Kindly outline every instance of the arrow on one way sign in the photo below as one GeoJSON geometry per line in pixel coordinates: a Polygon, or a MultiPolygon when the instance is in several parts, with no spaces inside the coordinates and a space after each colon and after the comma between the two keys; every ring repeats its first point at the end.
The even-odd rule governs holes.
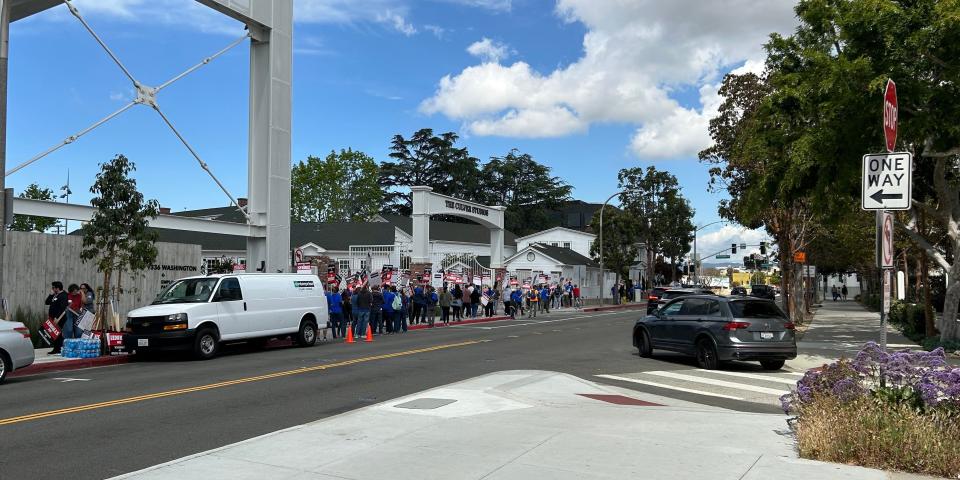
{"type": "Polygon", "coordinates": [[[870,196],[875,202],[883,204],[883,200],[898,199],[902,199],[903,197],[902,193],[890,194],[884,194],[884,191],[881,189],[876,192],[870,196]]]}

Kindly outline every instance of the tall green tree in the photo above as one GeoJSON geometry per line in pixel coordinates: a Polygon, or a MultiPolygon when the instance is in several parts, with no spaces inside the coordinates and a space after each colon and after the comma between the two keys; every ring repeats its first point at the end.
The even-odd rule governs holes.
{"type": "MultiPolygon", "coordinates": [[[[766,172],[744,188],[748,195],[736,197],[744,213],[757,200],[779,201],[778,208],[794,217],[781,223],[779,241],[818,230],[807,223],[819,223],[828,228],[841,222],[834,213],[839,205],[859,200],[860,157],[866,153],[883,151],[880,101],[888,77],[896,80],[900,105],[898,148],[915,153],[913,209],[900,228],[952,280],[960,275],[960,184],[960,126],[956,120],[960,107],[960,70],[955,59],[960,58],[960,1],[948,0],[800,0],[795,9],[800,25],[791,36],[772,35],[767,45],[766,71],[759,82],[765,91],[755,109],[729,115],[735,121],[722,125],[727,132],[717,143],[725,137],[737,139],[705,157],[734,159],[738,162],[763,160],[766,172]],[[922,218],[943,228],[920,229],[922,218]],[[945,232],[946,238],[930,237],[930,232],[945,232]]],[[[960,305],[960,282],[951,282],[947,289],[943,320],[938,325],[943,340],[960,339],[957,310],[960,305]]],[[[872,234],[861,241],[872,244],[872,234]]],[[[736,81],[725,81],[724,86],[734,86],[736,81]]],[[[875,268],[869,277],[878,277],[875,268]]]]}
{"type": "Polygon", "coordinates": [[[148,229],[149,221],[159,216],[159,203],[155,200],[146,200],[138,190],[136,180],[130,176],[135,170],[135,164],[122,155],[118,155],[110,161],[102,164],[90,192],[95,195],[90,204],[95,208],[92,218],[82,227],[83,243],[81,258],[85,261],[93,261],[103,276],[102,289],[98,298],[101,304],[97,311],[98,320],[103,327],[112,312],[108,309],[114,293],[120,293],[120,278],[124,271],[135,272],[145,269],[155,261],[158,252],[156,247],[157,233],[148,229]],[[116,287],[111,283],[117,281],[116,287]]]}
{"type": "Polygon", "coordinates": [[[693,211],[689,204],[682,196],[677,178],[669,172],[657,170],[653,165],[645,168],[637,167],[621,170],[618,175],[618,186],[623,192],[619,197],[623,209],[638,220],[637,241],[646,244],[647,260],[647,278],[655,278],[655,265],[658,254],[676,258],[685,255],[692,240],[693,227],[692,223],[693,211]]]}
{"type": "MultiPolygon", "coordinates": [[[[34,232],[44,232],[58,224],[59,220],[54,218],[24,215],[14,215],[14,219],[10,229],[15,231],[34,232]]],[[[50,201],[54,200],[54,193],[53,189],[40,187],[37,183],[31,183],[25,190],[18,195],[19,198],[50,201]]]]}
{"type": "Polygon", "coordinates": [[[379,212],[384,193],[379,184],[379,166],[373,158],[362,152],[348,149],[338,152],[332,151],[323,159],[311,156],[293,166],[291,173],[292,203],[291,214],[295,219],[307,222],[330,222],[367,221],[379,212]]]}
{"type": "Polygon", "coordinates": [[[432,187],[434,192],[471,201],[481,200],[483,196],[481,190],[482,184],[479,173],[479,160],[469,154],[468,148],[456,146],[459,136],[452,132],[435,135],[432,129],[426,128],[417,131],[408,139],[399,134],[394,136],[390,148],[392,161],[381,163],[378,181],[385,194],[383,212],[404,215],[412,214],[412,198],[409,187],[422,185],[432,187]]]}
{"type": "Polygon", "coordinates": [[[505,157],[492,157],[482,168],[480,175],[483,186],[480,190],[481,198],[476,199],[484,204],[506,206],[505,219],[505,228],[521,236],[541,231],[551,226],[549,211],[557,209],[570,199],[572,187],[558,177],[552,176],[550,167],[539,163],[529,154],[512,149],[505,157]]]}
{"type": "MultiPolygon", "coordinates": [[[[614,209],[605,209],[603,220],[603,267],[616,273],[616,282],[619,283],[620,279],[628,276],[630,266],[635,265],[639,252],[637,245],[642,222],[633,214],[624,210],[614,209]]],[[[593,259],[599,262],[601,244],[599,238],[591,244],[590,253],[593,259]]],[[[590,226],[593,231],[600,232],[600,212],[597,212],[592,219],[590,226]]]]}

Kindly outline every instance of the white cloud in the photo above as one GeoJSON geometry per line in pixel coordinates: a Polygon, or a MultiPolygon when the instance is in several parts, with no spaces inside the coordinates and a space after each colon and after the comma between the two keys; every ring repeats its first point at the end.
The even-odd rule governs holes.
{"type": "Polygon", "coordinates": [[[423,29],[430,32],[435,36],[440,39],[444,38],[444,35],[449,31],[445,28],[435,25],[429,24],[425,24],[427,25],[423,25],[423,29]]]}
{"type": "Polygon", "coordinates": [[[466,50],[469,54],[479,58],[486,63],[498,63],[503,59],[508,58],[512,53],[508,45],[497,41],[484,37],[479,41],[475,42],[469,46],[466,50]]]}
{"type": "Polygon", "coordinates": [[[474,7],[482,8],[498,12],[509,12],[512,8],[512,0],[444,0],[448,2],[474,7]]]}
{"type": "Polygon", "coordinates": [[[429,114],[438,113],[463,122],[470,132],[480,135],[523,136],[561,136],[582,131],[594,123],[618,122],[637,126],[630,142],[632,152],[643,157],[668,158],[688,157],[709,144],[706,127],[719,102],[716,92],[720,72],[747,62],[746,68],[755,69],[763,53],[762,46],[771,31],[789,32],[795,24],[791,3],[782,1],[734,0],[707,2],[696,0],[671,1],[643,0],[629,1],[557,0],[556,13],[564,21],[581,23],[587,28],[579,60],[549,72],[538,72],[522,61],[502,66],[481,55],[482,63],[442,78],[433,96],[421,102],[420,111],[429,114]],[[683,105],[670,96],[671,91],[692,88],[700,93],[698,105],[683,105]],[[552,117],[564,111],[562,119],[552,117]]]}
{"type": "Polygon", "coordinates": [[[377,21],[391,26],[397,31],[407,36],[411,36],[417,33],[417,30],[414,26],[407,22],[403,15],[393,11],[388,11],[380,13],[376,16],[377,21]]]}

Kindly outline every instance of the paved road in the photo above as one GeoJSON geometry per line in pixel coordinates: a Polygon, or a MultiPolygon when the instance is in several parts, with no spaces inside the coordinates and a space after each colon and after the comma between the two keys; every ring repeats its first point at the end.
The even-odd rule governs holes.
{"type": "MultiPolygon", "coordinates": [[[[0,392],[0,479],[61,478],[102,478],[138,469],[263,434],[464,379],[500,370],[531,369],[565,372],[588,379],[680,399],[744,411],[777,413],[774,390],[787,390],[786,381],[765,381],[767,374],[748,363],[731,368],[739,376],[701,372],[688,360],[665,353],[646,360],[638,357],[628,338],[637,312],[578,313],[561,312],[531,320],[504,321],[413,332],[404,335],[380,337],[372,344],[327,343],[310,348],[282,348],[253,352],[241,345],[227,348],[224,356],[204,363],[183,359],[140,361],[124,365],[9,379],[0,392]]],[[[773,376],[790,380],[790,373],[778,373],[773,376]]]]}

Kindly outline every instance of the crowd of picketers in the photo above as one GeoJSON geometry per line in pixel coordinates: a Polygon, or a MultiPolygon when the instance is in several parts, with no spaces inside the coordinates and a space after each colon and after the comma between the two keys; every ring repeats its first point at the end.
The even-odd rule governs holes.
{"type": "Polygon", "coordinates": [[[331,286],[326,291],[330,322],[328,326],[334,338],[345,337],[349,327],[354,336],[365,335],[369,329],[373,335],[406,333],[410,325],[425,325],[433,328],[438,318],[441,325],[481,317],[492,317],[501,313],[514,319],[520,316],[536,317],[539,312],[547,313],[556,308],[582,308],[582,299],[579,286],[566,281],[563,285],[539,285],[528,288],[508,285],[502,288],[495,286],[454,285],[435,288],[429,285],[419,285],[402,288],[393,285],[371,286],[366,285],[353,289],[341,289],[331,286]]]}

